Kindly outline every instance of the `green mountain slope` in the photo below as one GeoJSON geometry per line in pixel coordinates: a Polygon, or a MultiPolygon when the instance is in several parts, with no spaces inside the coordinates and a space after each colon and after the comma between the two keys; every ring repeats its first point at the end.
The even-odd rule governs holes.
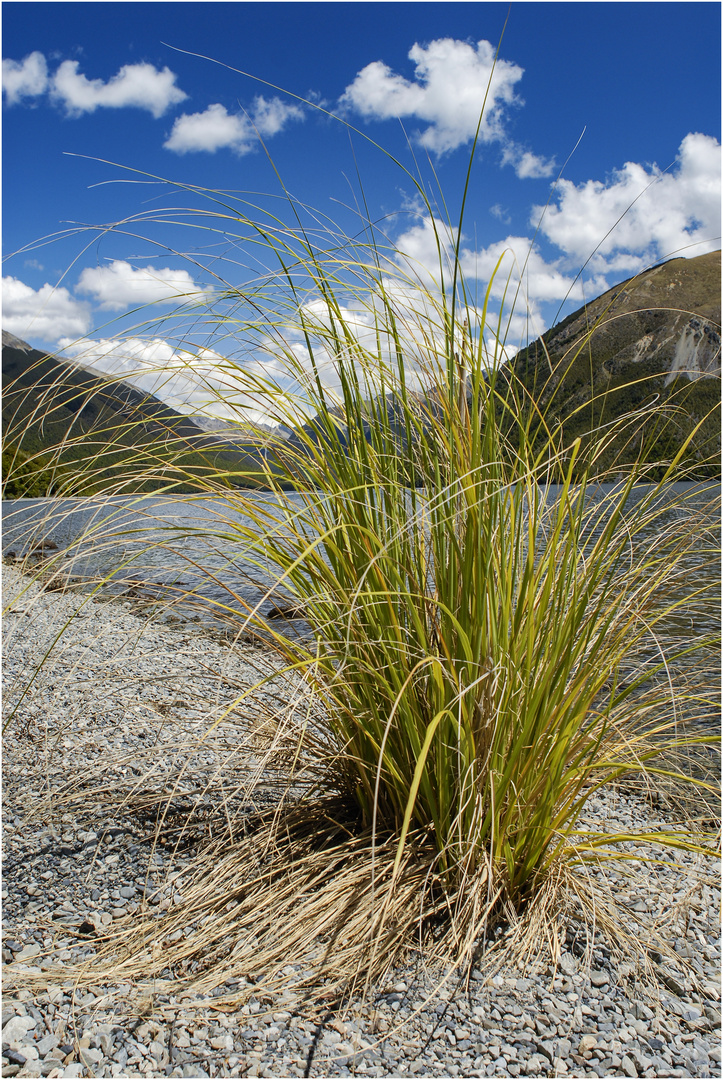
{"type": "Polygon", "coordinates": [[[604,424],[623,416],[630,416],[627,434],[615,439],[600,467],[613,461],[627,465],[641,455],[648,461],[669,459],[695,430],[686,456],[702,476],[720,475],[720,386],[721,254],[720,250],[691,259],[672,259],[618,285],[562,321],[512,359],[506,379],[525,404],[527,415],[540,414],[532,420],[533,428],[543,423],[560,430],[565,446],[604,424]],[[650,414],[650,406],[656,402],[666,405],[665,418],[650,414]]]}
{"type": "Polygon", "coordinates": [[[178,491],[193,491],[195,480],[211,473],[227,475],[227,482],[241,486],[254,485],[258,459],[256,445],[231,444],[206,432],[156,398],[118,380],[104,377],[34,349],[11,334],[3,333],[2,367],[3,379],[3,473],[5,498],[51,493],[80,494],[115,486],[122,491],[150,491],[171,485],[178,491]]]}

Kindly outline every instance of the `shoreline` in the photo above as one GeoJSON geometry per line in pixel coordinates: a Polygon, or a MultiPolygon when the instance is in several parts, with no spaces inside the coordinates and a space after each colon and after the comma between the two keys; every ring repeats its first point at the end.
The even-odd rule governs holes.
{"type": "MultiPolygon", "coordinates": [[[[304,1076],[368,1075],[499,1076],[720,1076],[720,880],[703,880],[694,856],[682,855],[680,869],[666,862],[643,868],[637,880],[618,873],[615,889],[630,913],[631,926],[660,924],[681,965],[661,964],[658,993],[630,989],[635,957],[620,962],[596,948],[589,971],[568,941],[556,975],[544,962],[529,970],[503,968],[491,981],[474,971],[468,994],[448,990],[424,1003],[424,981],[415,983],[412,969],[397,970],[365,1003],[354,1002],[344,1015],[319,1026],[293,994],[266,1014],[262,1001],[253,1001],[228,1018],[213,1005],[214,995],[194,1001],[167,984],[157,988],[150,1013],[139,1019],[124,990],[103,985],[74,995],[70,985],[37,992],[7,989],[3,1018],[4,1076],[304,1076]]],[[[199,623],[169,624],[147,618],[128,601],[99,601],[72,593],[47,591],[11,566],[3,565],[6,707],[18,709],[3,738],[5,875],[3,894],[5,986],[12,987],[13,975],[40,980],[47,956],[64,965],[92,947],[93,933],[148,906],[161,911],[179,901],[192,855],[153,843],[153,817],[107,804],[98,775],[129,795],[147,788],[152,809],[153,784],[179,778],[178,739],[199,743],[183,757],[189,790],[205,789],[211,805],[214,781],[235,758],[234,723],[220,724],[211,740],[198,741],[214,710],[222,710],[273,667],[272,653],[248,644],[232,648],[199,623]],[[62,809],[57,795],[69,778],[88,784],[82,808],[62,809]],[[63,625],[66,630],[21,701],[18,695],[63,625]],[[30,820],[28,810],[45,793],[55,797],[52,813],[30,820]],[[159,771],[159,740],[167,755],[159,771]]],[[[635,795],[607,791],[591,801],[590,814],[610,829],[644,818],[654,829],[656,812],[635,795]]],[[[259,690],[282,707],[293,686],[259,690]]]]}

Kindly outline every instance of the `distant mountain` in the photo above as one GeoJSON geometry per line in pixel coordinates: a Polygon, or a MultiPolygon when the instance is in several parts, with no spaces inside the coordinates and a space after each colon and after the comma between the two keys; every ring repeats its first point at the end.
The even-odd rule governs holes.
{"type": "Polygon", "coordinates": [[[123,490],[154,490],[175,481],[179,490],[193,490],[194,479],[209,473],[227,473],[229,483],[245,486],[255,481],[248,473],[258,473],[258,456],[255,445],[229,441],[207,432],[156,398],[126,383],[40,351],[3,330],[2,347],[3,403],[3,474],[11,480],[4,497],[18,497],[24,486],[30,494],[42,494],[42,488],[77,493],[108,486],[108,481],[123,485],[123,490]],[[33,475],[32,490],[21,478],[33,475]],[[142,482],[133,479],[144,469],[146,474],[142,482]]]}
{"type": "Polygon", "coordinates": [[[204,431],[213,434],[218,438],[234,442],[260,439],[264,440],[269,436],[284,439],[291,433],[291,429],[281,426],[269,425],[256,421],[226,421],[210,415],[194,414],[190,418],[195,425],[204,431]]]}
{"type": "Polygon", "coordinates": [[[544,411],[547,427],[561,424],[566,443],[623,414],[644,415],[645,406],[656,400],[671,407],[671,420],[664,425],[654,420],[641,425],[625,446],[621,438],[607,456],[629,464],[643,448],[648,461],[670,458],[699,421],[707,417],[693,440],[689,458],[701,463],[700,471],[707,476],[720,473],[721,279],[721,251],[689,259],[676,257],[616,286],[560,322],[513,359],[508,367],[534,409],[544,411]]]}

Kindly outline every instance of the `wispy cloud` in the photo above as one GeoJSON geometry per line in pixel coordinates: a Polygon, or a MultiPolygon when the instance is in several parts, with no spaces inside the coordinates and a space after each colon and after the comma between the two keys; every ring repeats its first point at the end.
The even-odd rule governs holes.
{"type": "Polygon", "coordinates": [[[530,179],[547,178],[553,174],[556,164],[554,158],[544,158],[524,149],[513,143],[509,143],[505,146],[502,158],[502,163],[512,165],[519,179],[530,179]]]}
{"type": "Polygon", "coordinates": [[[259,136],[271,137],[279,133],[290,121],[303,119],[302,110],[297,106],[288,104],[276,97],[267,100],[259,94],[254,100],[249,113],[229,114],[226,108],[218,103],[211,104],[204,112],[182,115],[176,119],[169,137],[164,144],[165,148],[180,154],[192,152],[214,152],[220,149],[230,149],[239,156],[249,153],[258,146],[259,136]]]}
{"type": "Polygon", "coordinates": [[[490,207],[490,214],[504,224],[509,224],[511,220],[508,209],[500,204],[499,203],[490,207]]]}

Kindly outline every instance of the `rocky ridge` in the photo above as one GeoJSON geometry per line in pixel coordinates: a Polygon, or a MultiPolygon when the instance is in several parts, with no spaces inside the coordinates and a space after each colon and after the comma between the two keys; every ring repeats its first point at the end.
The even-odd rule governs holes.
{"type": "MultiPolygon", "coordinates": [[[[721,311],[721,253],[717,250],[695,258],[674,258],[623,282],[570,315],[516,355],[509,368],[546,415],[549,424],[561,423],[568,442],[596,424],[645,409],[652,401],[679,406],[674,421],[667,426],[664,439],[651,446],[647,460],[670,456],[699,420],[704,422],[695,437],[691,454],[702,461],[714,457],[713,470],[719,470],[720,435],[721,311]]],[[[634,460],[640,440],[627,453],[634,460]]]]}
{"type": "Polygon", "coordinates": [[[692,381],[705,377],[721,376],[721,254],[718,250],[692,259],[677,258],[658,265],[612,288],[556,325],[515,359],[515,367],[532,360],[542,365],[543,341],[555,370],[555,362],[587,337],[592,328],[591,354],[609,376],[627,365],[654,360],[661,375],[668,380],[682,374],[692,381]]]}

